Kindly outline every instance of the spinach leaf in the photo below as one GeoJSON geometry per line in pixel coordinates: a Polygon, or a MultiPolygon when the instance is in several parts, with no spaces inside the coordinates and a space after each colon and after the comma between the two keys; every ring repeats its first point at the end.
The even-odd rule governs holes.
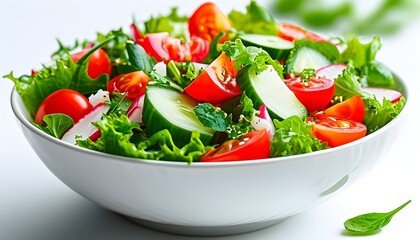
{"type": "Polygon", "coordinates": [[[227,115],[224,111],[219,108],[216,107],[209,103],[200,103],[194,108],[194,112],[195,114],[203,125],[210,128],[214,129],[214,130],[223,132],[227,130],[228,124],[227,120],[226,119],[227,115]]]}
{"type": "Polygon", "coordinates": [[[46,123],[44,124],[36,124],[36,126],[48,134],[57,138],[60,139],[67,130],[74,125],[74,122],[72,118],[65,114],[62,114],[58,113],[56,114],[49,114],[44,116],[42,120],[46,123]]]}
{"type": "Polygon", "coordinates": [[[392,217],[412,201],[410,200],[405,203],[399,207],[387,213],[374,213],[376,212],[371,213],[363,214],[347,220],[344,224],[344,226],[348,231],[362,233],[370,233],[378,230],[387,225],[391,221],[392,217]]]}

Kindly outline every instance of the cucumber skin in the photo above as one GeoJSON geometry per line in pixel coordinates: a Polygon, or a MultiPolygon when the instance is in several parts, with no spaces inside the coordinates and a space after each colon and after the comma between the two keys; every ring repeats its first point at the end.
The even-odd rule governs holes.
{"type": "Polygon", "coordinates": [[[290,53],[293,48],[287,49],[278,49],[266,46],[264,46],[248,41],[245,37],[245,39],[240,36],[239,37],[245,46],[252,46],[261,48],[267,52],[270,56],[272,59],[279,60],[286,60],[288,57],[290,53]]]}
{"type": "MultiPolygon", "coordinates": [[[[255,91],[253,87],[251,82],[249,70],[250,70],[250,66],[246,66],[239,72],[236,78],[237,83],[239,87],[253,102],[254,108],[258,108],[264,103],[255,91]]],[[[268,106],[267,109],[271,118],[281,121],[285,119],[276,113],[272,111],[268,106]]],[[[298,116],[302,118],[306,117],[307,112],[305,116],[298,116]]],[[[303,107],[305,111],[307,110],[303,107]]]]}
{"type": "MultiPolygon", "coordinates": [[[[178,147],[182,147],[187,144],[190,143],[191,139],[192,132],[188,130],[179,127],[171,123],[158,112],[153,104],[150,100],[146,91],[145,99],[144,101],[142,121],[146,126],[147,135],[151,135],[161,130],[166,129],[171,133],[173,141],[178,147]]],[[[211,145],[214,136],[200,132],[200,139],[204,145],[211,145]]]]}

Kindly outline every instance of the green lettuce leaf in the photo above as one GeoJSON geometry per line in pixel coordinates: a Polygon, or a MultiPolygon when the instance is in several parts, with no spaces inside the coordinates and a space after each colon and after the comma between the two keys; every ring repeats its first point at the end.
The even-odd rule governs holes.
{"type": "Polygon", "coordinates": [[[43,118],[44,124],[36,124],[36,126],[48,134],[59,139],[60,139],[67,130],[74,125],[74,122],[72,118],[65,114],[61,114],[60,113],[56,114],[49,114],[44,116],[43,118]]]}
{"type": "Polygon", "coordinates": [[[188,23],[188,16],[179,16],[177,7],[173,7],[168,15],[160,15],[157,17],[152,17],[144,23],[145,29],[145,33],[150,33],[167,32],[173,37],[182,39],[186,42],[189,38],[188,23]]]}
{"type": "Polygon", "coordinates": [[[190,163],[197,161],[207,151],[214,147],[204,146],[199,137],[199,132],[193,132],[189,143],[180,148],[175,145],[169,131],[165,129],[158,132],[146,139],[138,123],[131,122],[126,115],[117,116],[114,113],[107,116],[105,115],[101,121],[93,123],[100,130],[101,134],[98,140],[94,142],[89,139],[83,140],[77,140],[77,145],[90,149],[107,153],[123,156],[145,159],[159,160],[178,161],[190,163]]]}
{"type": "Polygon", "coordinates": [[[305,122],[300,118],[296,116],[292,116],[280,122],[276,118],[274,122],[276,129],[275,133],[271,142],[271,149],[270,156],[275,157],[286,156],[299,154],[308,153],[328,148],[325,143],[321,143],[317,138],[312,135],[311,130],[311,126],[305,122]]]}

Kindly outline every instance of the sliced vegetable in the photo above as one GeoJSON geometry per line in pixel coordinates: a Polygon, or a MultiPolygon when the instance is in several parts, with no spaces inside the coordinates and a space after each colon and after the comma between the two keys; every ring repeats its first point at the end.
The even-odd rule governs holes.
{"type": "Polygon", "coordinates": [[[87,114],[76,123],[63,135],[62,140],[72,144],[76,144],[77,139],[83,140],[84,139],[89,138],[94,142],[100,135],[98,128],[93,125],[92,126],[92,122],[96,122],[100,120],[104,114],[108,111],[110,107],[104,104],[98,104],[87,114]]]}
{"type": "Polygon", "coordinates": [[[304,29],[296,25],[288,23],[284,23],[279,23],[279,25],[278,36],[284,39],[292,42],[296,40],[303,39],[307,39],[318,42],[321,42],[328,41],[314,33],[304,29]]]}
{"type": "Polygon", "coordinates": [[[254,105],[258,106],[265,104],[271,116],[276,119],[284,119],[294,115],[302,118],[306,117],[307,113],[305,106],[301,103],[290,89],[286,85],[271,65],[268,65],[267,69],[260,73],[256,74],[250,70],[250,67],[246,67],[240,71],[237,77],[237,81],[242,91],[246,92],[249,98],[253,101],[254,105]]]}
{"type": "MultiPolygon", "coordinates": [[[[99,76],[103,74],[108,74],[106,75],[111,76],[111,71],[112,67],[110,59],[105,51],[100,48],[100,49],[96,50],[93,54],[92,53],[89,60],[87,72],[90,78],[95,79],[99,77],[99,76]]],[[[86,55],[90,50],[90,48],[87,48],[82,50],[82,51],[71,55],[71,59],[75,62],[76,62],[86,55]]]]}
{"type": "Polygon", "coordinates": [[[62,89],[54,92],[46,97],[42,102],[40,106],[37,111],[35,118],[35,123],[39,124],[43,121],[43,117],[48,114],[59,113],[65,114],[71,117],[75,123],[76,123],[84,116],[92,110],[92,106],[87,98],[83,95],[73,90],[67,89],[62,89]]]}
{"type": "Polygon", "coordinates": [[[228,18],[215,4],[211,2],[207,2],[198,7],[195,11],[190,17],[188,21],[189,32],[193,36],[197,36],[204,39],[210,41],[213,39],[222,31],[226,32],[230,30],[231,24],[228,18]]]}
{"type": "Polygon", "coordinates": [[[347,64],[343,64],[339,63],[341,64],[332,64],[321,68],[317,70],[316,70],[315,74],[322,77],[328,78],[333,80],[337,78],[341,73],[342,75],[343,70],[347,68],[347,64]]]}
{"type": "Polygon", "coordinates": [[[402,93],[396,90],[386,88],[372,87],[362,87],[361,89],[364,91],[369,93],[375,96],[378,101],[382,102],[382,101],[384,98],[388,100],[392,103],[396,103],[397,102],[403,97],[402,93]]]}
{"type": "Polygon", "coordinates": [[[285,81],[288,88],[293,91],[293,92],[299,100],[306,108],[308,112],[312,112],[324,109],[331,101],[334,95],[334,82],[332,79],[318,76],[314,75],[314,71],[312,68],[313,74],[308,76],[305,72],[311,69],[306,69],[300,74],[302,76],[291,79],[285,81]]]}
{"type": "Polygon", "coordinates": [[[253,46],[260,47],[266,51],[272,58],[277,60],[281,59],[285,60],[290,52],[294,45],[292,42],[288,41],[276,36],[263,35],[257,34],[244,34],[239,36],[245,46],[253,46]]]}
{"type": "Polygon", "coordinates": [[[321,141],[327,142],[329,147],[336,147],[356,140],[361,138],[365,136],[367,132],[367,129],[365,125],[359,122],[356,122],[352,120],[329,116],[327,115],[316,115],[308,119],[309,121],[315,123],[312,127],[312,134],[316,137],[321,141]]]}
{"type": "Polygon", "coordinates": [[[133,100],[140,96],[145,94],[146,88],[150,79],[150,77],[142,71],[137,71],[126,74],[122,74],[112,79],[107,85],[107,90],[111,93],[115,92],[120,93],[126,93],[126,99],[133,100]]]}
{"type": "Polygon", "coordinates": [[[192,132],[197,130],[200,134],[200,138],[204,144],[209,144],[211,141],[213,136],[214,130],[203,126],[195,115],[193,109],[198,103],[197,101],[187,95],[168,88],[153,86],[148,86],[144,103],[143,116],[143,121],[147,128],[148,134],[152,134],[158,132],[163,129],[168,129],[172,136],[175,143],[181,146],[187,144],[190,140],[192,132]]]}
{"type": "Polygon", "coordinates": [[[336,117],[353,120],[354,121],[358,122],[362,122],[364,118],[365,110],[365,106],[362,98],[360,95],[356,95],[340,103],[338,103],[324,110],[324,114],[331,116],[336,117]]]}
{"type": "Polygon", "coordinates": [[[269,135],[265,129],[260,130],[249,132],[243,136],[240,140],[230,140],[223,143],[218,147],[205,153],[200,159],[201,162],[215,162],[238,161],[245,160],[264,159],[270,156],[270,140],[269,135]]]}
{"type": "Polygon", "coordinates": [[[193,82],[184,89],[185,92],[194,98],[200,101],[207,102],[214,104],[220,103],[228,99],[241,94],[241,91],[237,84],[235,79],[237,74],[237,70],[235,69],[234,62],[227,57],[223,52],[219,57],[212,62],[193,82]]]}

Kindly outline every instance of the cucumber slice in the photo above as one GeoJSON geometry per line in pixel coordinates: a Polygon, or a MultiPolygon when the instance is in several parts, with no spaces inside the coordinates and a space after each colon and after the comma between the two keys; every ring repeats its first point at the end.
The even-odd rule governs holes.
{"type": "Polygon", "coordinates": [[[200,131],[200,138],[205,145],[210,144],[214,134],[214,130],[203,126],[196,116],[193,110],[198,103],[196,100],[185,94],[171,89],[155,86],[148,86],[146,93],[142,120],[146,125],[148,133],[151,134],[155,133],[163,129],[168,129],[172,135],[174,142],[179,146],[183,146],[190,142],[191,135],[193,131],[200,131]]]}
{"type": "Polygon", "coordinates": [[[304,69],[308,69],[309,68],[317,70],[328,65],[332,64],[332,62],[325,56],[321,53],[309,47],[303,47],[296,49],[296,50],[291,57],[287,62],[287,67],[286,71],[288,72],[292,72],[298,74],[300,74],[304,69]]]}
{"type": "Polygon", "coordinates": [[[272,118],[282,120],[294,115],[303,118],[307,116],[307,111],[303,104],[298,100],[294,94],[286,85],[272,66],[269,64],[267,69],[257,75],[253,72],[249,71],[250,67],[245,67],[238,75],[236,79],[239,86],[253,102],[255,107],[258,107],[265,104],[272,118]]]}
{"type": "Polygon", "coordinates": [[[245,46],[253,46],[260,47],[264,50],[274,59],[286,59],[291,50],[294,46],[293,42],[288,41],[281,38],[277,36],[266,35],[252,34],[244,34],[239,36],[245,46]]]}

